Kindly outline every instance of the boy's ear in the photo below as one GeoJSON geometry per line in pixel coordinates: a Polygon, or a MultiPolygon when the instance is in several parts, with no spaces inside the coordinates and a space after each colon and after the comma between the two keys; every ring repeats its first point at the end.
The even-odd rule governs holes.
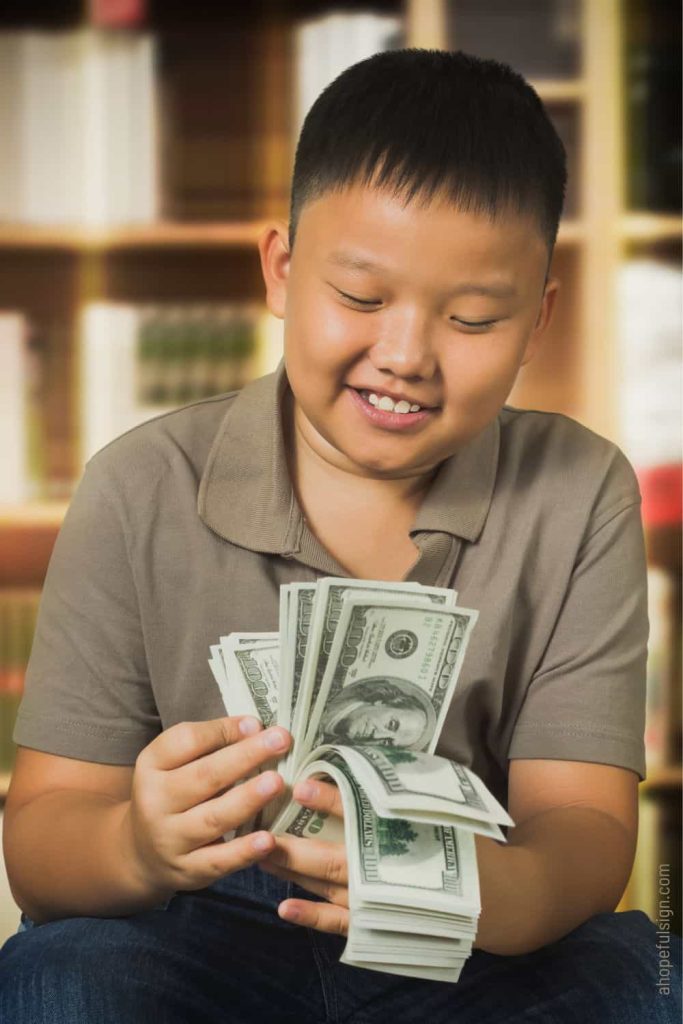
{"type": "Polygon", "coordinates": [[[540,347],[544,333],[550,322],[556,298],[562,282],[557,278],[551,278],[546,283],[536,324],[528,340],[520,366],[526,365],[535,355],[540,347]]]}
{"type": "Polygon", "coordinates": [[[289,267],[291,258],[288,243],[288,224],[284,221],[272,221],[264,230],[259,238],[258,245],[262,272],[266,289],[266,303],[269,310],[276,317],[284,320],[289,267]]]}

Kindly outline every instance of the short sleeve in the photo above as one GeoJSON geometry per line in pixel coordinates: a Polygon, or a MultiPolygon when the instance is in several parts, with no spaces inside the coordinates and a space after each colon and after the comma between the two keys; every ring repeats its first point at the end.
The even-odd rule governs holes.
{"type": "Polygon", "coordinates": [[[609,495],[593,516],[576,556],[564,601],[545,651],[529,685],[512,736],[507,758],[540,758],[587,761],[629,768],[645,779],[644,721],[648,631],[646,556],[641,515],[641,500],[634,472],[620,451],[618,472],[622,485],[618,493],[609,495]]]}
{"type": "Polygon", "coordinates": [[[160,732],[160,723],[150,683],[136,591],[128,551],[123,510],[115,487],[96,456],[87,466],[56,539],[43,588],[25,683],[13,734],[15,744],[69,757],[109,764],[133,764],[139,751],[160,732]]]}

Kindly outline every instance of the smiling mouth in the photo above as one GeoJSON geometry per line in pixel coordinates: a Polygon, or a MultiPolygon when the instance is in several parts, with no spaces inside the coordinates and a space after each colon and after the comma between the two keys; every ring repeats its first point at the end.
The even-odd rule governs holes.
{"type": "Polygon", "coordinates": [[[389,396],[380,391],[375,392],[371,390],[358,388],[348,385],[349,388],[354,391],[368,404],[377,409],[391,412],[395,409],[387,409],[380,403],[385,397],[393,402],[395,406],[402,403],[402,407],[400,411],[403,414],[418,412],[427,412],[434,411],[440,407],[436,406],[430,406],[415,402],[410,402],[406,399],[400,400],[394,400],[389,396]]]}

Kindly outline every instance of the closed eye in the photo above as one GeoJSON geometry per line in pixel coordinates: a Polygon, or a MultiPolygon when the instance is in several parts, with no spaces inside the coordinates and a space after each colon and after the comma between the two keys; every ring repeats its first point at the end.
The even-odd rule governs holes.
{"type": "Polygon", "coordinates": [[[470,322],[458,319],[459,318],[452,318],[454,322],[462,326],[473,329],[485,329],[497,323],[497,320],[491,320],[475,322],[470,322]]]}
{"type": "MultiPolygon", "coordinates": [[[[477,330],[485,330],[499,322],[495,319],[484,321],[469,322],[456,318],[452,318],[453,322],[470,329],[477,330]]],[[[338,293],[344,298],[353,303],[359,306],[364,307],[376,306],[381,305],[381,300],[366,300],[356,297],[337,289],[338,293]]]]}
{"type": "Polygon", "coordinates": [[[339,294],[350,301],[362,306],[377,305],[381,303],[381,300],[366,300],[360,299],[349,294],[339,291],[339,294]]]}

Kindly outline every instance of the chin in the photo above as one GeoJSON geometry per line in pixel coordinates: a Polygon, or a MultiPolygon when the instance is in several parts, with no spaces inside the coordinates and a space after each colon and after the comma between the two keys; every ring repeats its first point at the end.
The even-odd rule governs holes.
{"type": "Polygon", "coordinates": [[[343,454],[356,465],[374,476],[380,476],[393,477],[399,474],[409,474],[414,471],[413,466],[401,458],[378,455],[374,457],[363,451],[356,454],[342,449],[343,454]]]}

